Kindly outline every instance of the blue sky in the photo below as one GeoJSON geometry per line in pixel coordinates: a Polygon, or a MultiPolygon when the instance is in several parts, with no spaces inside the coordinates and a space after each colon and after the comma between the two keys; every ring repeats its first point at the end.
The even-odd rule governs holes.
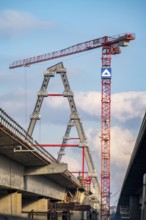
{"type": "MultiPolygon", "coordinates": [[[[14,61],[59,50],[73,45],[82,42],[105,36],[111,36],[126,33],[136,33],[136,41],[132,41],[128,47],[122,49],[122,53],[112,58],[112,100],[111,115],[112,117],[111,128],[111,192],[114,194],[121,186],[126,169],[145,110],[146,103],[145,98],[145,84],[146,78],[145,74],[146,22],[146,4],[145,0],[101,0],[52,0],[0,0],[0,44],[1,48],[0,53],[0,76],[1,80],[0,93],[0,106],[18,122],[26,128],[28,127],[29,119],[34,107],[36,99],[36,94],[39,90],[43,79],[43,72],[50,66],[62,61],[67,69],[70,83],[72,89],[75,94],[75,99],[77,107],[83,122],[85,131],[91,146],[91,150],[99,175],[100,171],[99,165],[100,163],[100,101],[101,81],[100,77],[101,61],[101,49],[97,49],[92,51],[42,63],[33,65],[28,68],[21,68],[10,70],[9,65],[14,61]]],[[[60,142],[65,131],[67,122],[70,114],[67,102],[65,100],[56,98],[45,101],[41,110],[42,120],[37,124],[34,135],[41,142],[60,142]]],[[[58,76],[50,82],[48,90],[51,92],[62,92],[63,88],[58,76]]],[[[77,157],[78,159],[71,157],[72,151],[65,157],[71,161],[70,164],[71,169],[79,169],[80,165],[79,161],[81,156],[79,151],[77,157]]],[[[112,197],[112,204],[116,203],[116,198],[112,197]]],[[[72,135],[76,135],[75,130],[72,135]]]]}

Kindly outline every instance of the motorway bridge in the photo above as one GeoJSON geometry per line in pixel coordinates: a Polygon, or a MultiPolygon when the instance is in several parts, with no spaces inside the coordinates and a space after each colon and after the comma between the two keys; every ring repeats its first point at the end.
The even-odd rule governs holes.
{"type": "MultiPolygon", "coordinates": [[[[95,198],[90,190],[86,190],[78,179],[73,176],[68,170],[67,164],[62,163],[58,163],[58,161],[43,148],[33,146],[38,143],[32,139],[24,129],[5,112],[0,108],[0,213],[18,216],[23,217],[38,219],[61,219],[65,220],[74,219],[97,219],[98,214],[98,210],[97,206],[99,201],[95,198]]],[[[0,219],[7,219],[2,217],[0,219]]]]}
{"type": "Polygon", "coordinates": [[[146,206],[145,208],[146,200],[146,113],[145,113],[139,132],[133,151],[125,177],[121,191],[120,197],[118,203],[117,211],[115,220],[127,220],[125,219],[132,220],[145,220],[146,218],[146,206]]]}

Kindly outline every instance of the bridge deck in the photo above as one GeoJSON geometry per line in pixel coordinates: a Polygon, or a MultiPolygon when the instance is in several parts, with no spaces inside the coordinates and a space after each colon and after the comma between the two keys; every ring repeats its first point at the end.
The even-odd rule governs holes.
{"type": "Polygon", "coordinates": [[[49,164],[53,162],[57,162],[57,161],[49,152],[42,148],[40,148],[32,147],[34,143],[34,142],[33,138],[28,135],[26,131],[9,116],[1,109],[0,110],[0,153],[24,165],[26,165],[26,161],[27,161],[27,165],[42,165],[49,164]]]}
{"type": "MultiPolygon", "coordinates": [[[[131,216],[134,214],[137,207],[137,212],[140,212],[141,207],[142,190],[143,186],[143,176],[146,172],[146,149],[145,145],[146,141],[146,113],[145,113],[139,132],[137,138],[131,157],[127,170],[122,187],[118,203],[117,210],[117,216],[120,212],[122,218],[122,213],[127,212],[130,219],[134,219],[131,216]],[[132,198],[137,198],[137,202],[135,202],[135,208],[133,210],[132,203],[135,200],[132,198]]],[[[140,217],[140,213],[138,214],[140,217]]]]}
{"type": "MultiPolygon", "coordinates": [[[[8,115],[1,109],[0,110],[0,154],[5,156],[10,159],[26,167],[27,166],[43,166],[48,165],[53,163],[57,163],[57,160],[47,151],[43,148],[39,147],[35,147],[32,145],[37,144],[39,144],[37,142],[33,140],[33,138],[29,136],[25,130],[8,115]]],[[[65,172],[59,173],[54,173],[46,175],[45,176],[49,179],[65,187],[69,188],[73,188],[80,187],[80,184],[78,180],[67,170],[63,171],[65,172]]]]}

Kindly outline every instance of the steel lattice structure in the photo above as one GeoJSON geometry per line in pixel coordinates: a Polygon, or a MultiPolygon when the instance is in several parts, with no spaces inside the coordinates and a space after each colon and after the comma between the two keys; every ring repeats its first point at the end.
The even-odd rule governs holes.
{"type": "MultiPolygon", "coordinates": [[[[111,95],[111,78],[106,78],[106,77],[101,79],[102,85],[102,92],[101,103],[102,101],[101,110],[101,219],[103,219],[110,215],[110,123],[111,95]]],[[[107,46],[102,48],[102,67],[105,68],[110,68],[111,66],[111,46],[107,46]]]]}

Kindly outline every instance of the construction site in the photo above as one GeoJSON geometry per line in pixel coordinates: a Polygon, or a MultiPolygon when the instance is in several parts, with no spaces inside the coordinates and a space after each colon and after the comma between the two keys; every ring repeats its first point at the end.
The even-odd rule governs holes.
{"type": "MultiPolygon", "coordinates": [[[[112,56],[120,54],[124,50],[128,50],[129,43],[135,39],[135,34],[128,33],[114,36],[106,36],[74,45],[64,49],[41,55],[16,61],[9,65],[9,70],[22,68],[26,68],[32,65],[38,65],[43,62],[48,62],[48,69],[42,70],[43,74],[42,83],[36,95],[36,102],[31,114],[28,129],[24,129],[17,121],[12,118],[6,110],[0,108],[0,210],[0,219],[33,219],[56,220],[120,220],[124,219],[137,220],[142,220],[146,219],[146,209],[145,205],[146,197],[146,176],[145,172],[146,162],[145,158],[146,120],[146,116],[144,115],[131,157],[126,173],[116,208],[110,205],[111,189],[110,190],[111,174],[111,161],[110,144],[111,136],[110,125],[112,116],[111,111],[112,100],[111,97],[112,72],[112,56]],[[102,52],[101,61],[101,110],[100,121],[101,125],[100,142],[100,170],[97,170],[96,163],[93,159],[87,135],[86,135],[82,118],[78,111],[78,107],[75,102],[74,95],[75,91],[72,91],[71,84],[68,77],[68,70],[65,66],[63,61],[49,66],[49,60],[53,60],[76,54],[100,48],[102,52]],[[50,97],[54,99],[57,97],[66,99],[70,110],[70,116],[67,120],[66,129],[62,135],[62,143],[44,143],[43,139],[40,144],[33,136],[36,124],[41,120],[41,110],[44,100],[50,97]],[[73,150],[79,149],[81,159],[80,162],[81,170],[77,170],[71,171],[68,166],[70,162],[64,163],[62,159],[69,148],[73,150]],[[49,93],[49,85],[56,77],[60,77],[60,81],[63,85],[63,89],[62,93],[49,93]],[[58,149],[58,153],[57,157],[50,153],[51,148],[58,149]],[[73,128],[76,130],[76,137],[70,135],[73,128]]],[[[130,46],[134,47],[133,41],[130,46]]]]}
{"type": "Polygon", "coordinates": [[[0,112],[0,220],[133,220],[146,220],[146,151],[145,147],[146,139],[146,77],[145,72],[146,24],[146,0],[124,0],[120,1],[110,0],[27,0],[23,1],[17,0],[0,0],[0,7],[0,112]]]}

